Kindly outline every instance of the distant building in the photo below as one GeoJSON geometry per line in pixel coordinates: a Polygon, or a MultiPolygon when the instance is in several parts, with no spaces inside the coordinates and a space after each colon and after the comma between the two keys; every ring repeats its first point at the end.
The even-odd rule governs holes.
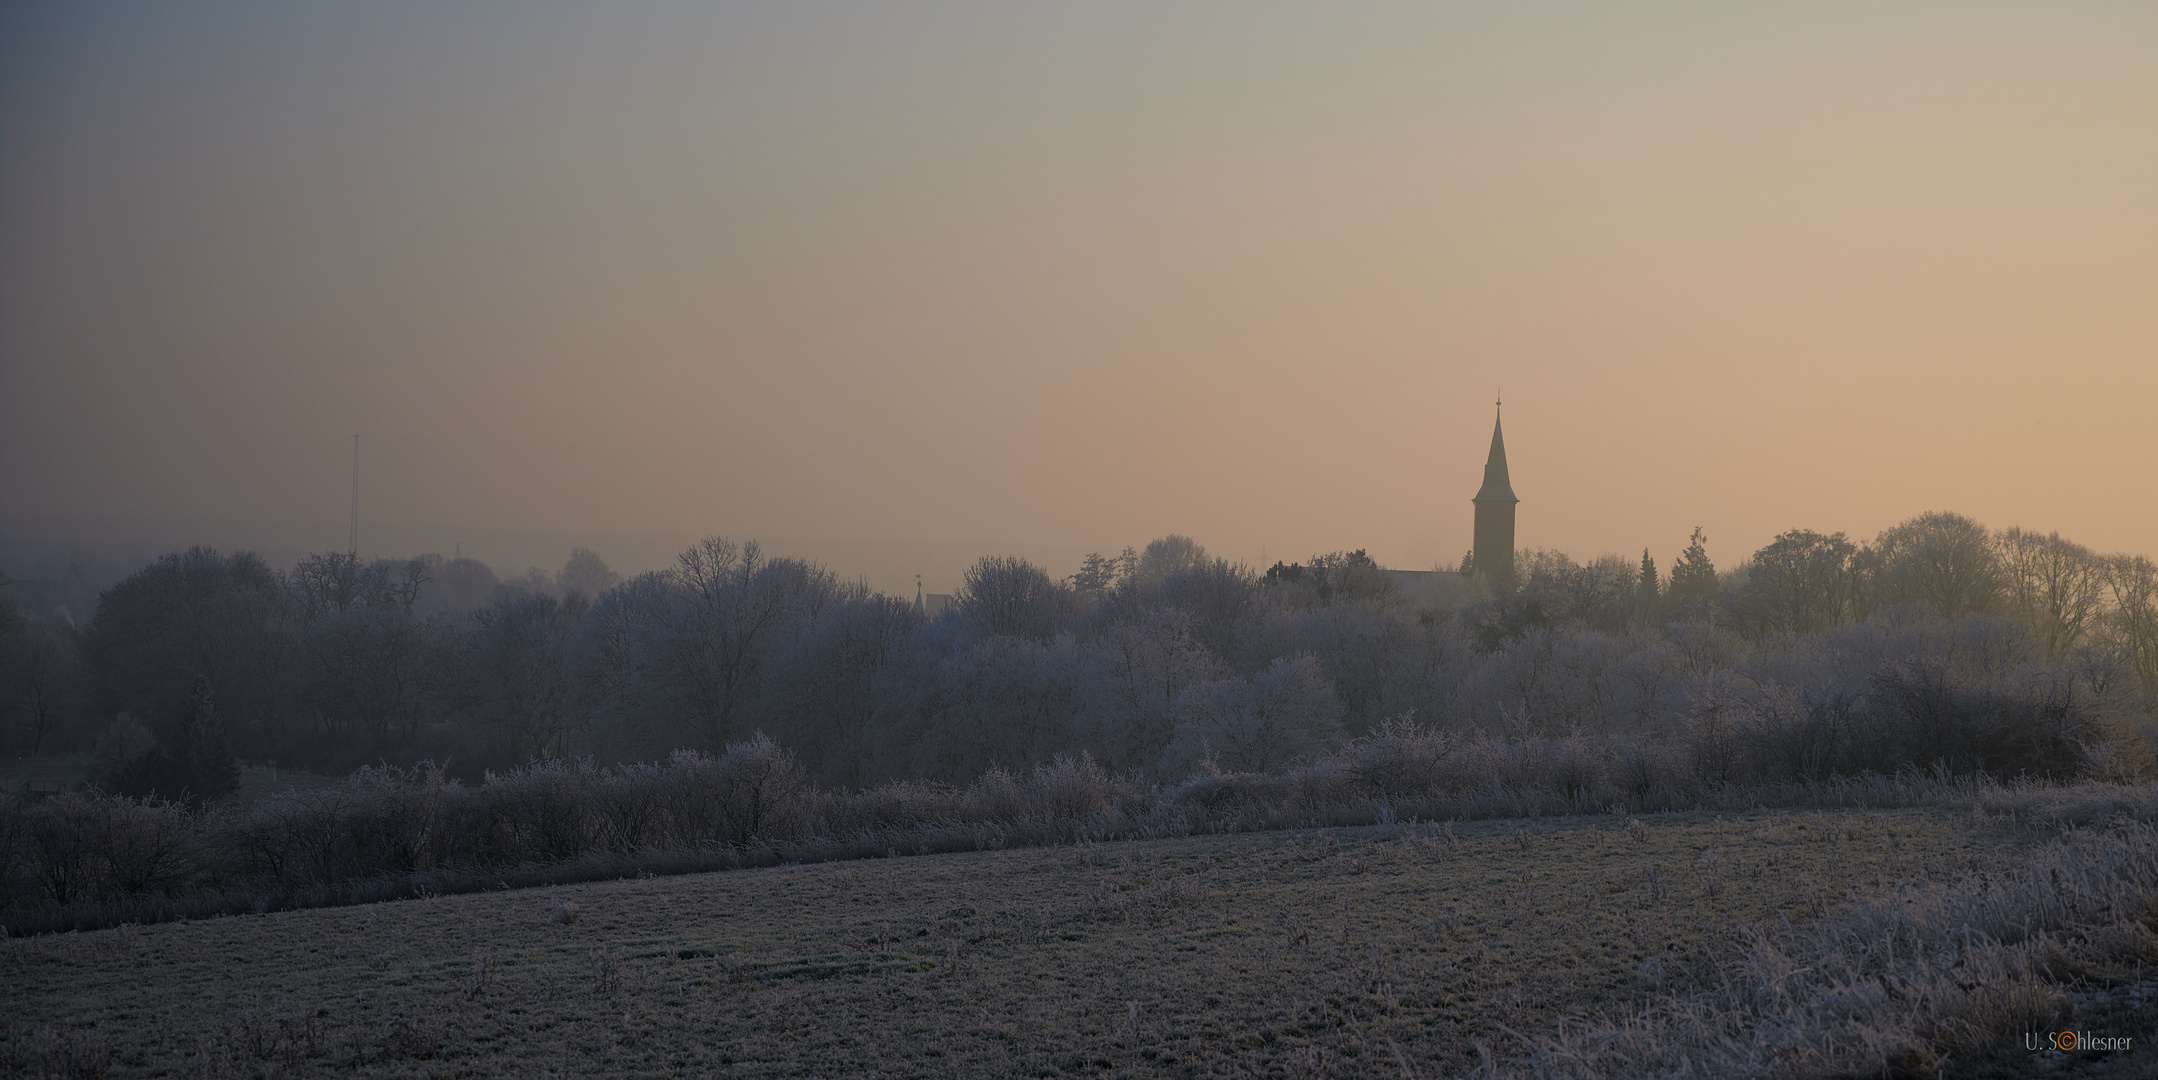
{"type": "Polygon", "coordinates": [[[1398,586],[1404,599],[1417,608],[1449,608],[1459,603],[1465,587],[1465,581],[1457,571],[1436,569],[1424,570],[1390,569],[1383,570],[1398,586]]]}
{"type": "Polygon", "coordinates": [[[1494,430],[1481,487],[1474,499],[1474,532],[1471,559],[1474,576],[1496,582],[1512,582],[1514,575],[1516,505],[1520,502],[1511,488],[1500,420],[1495,414],[1494,430]]]}
{"type": "Polygon", "coordinates": [[[933,620],[955,606],[954,594],[924,594],[918,585],[916,604],[916,612],[926,620],[933,620]]]}

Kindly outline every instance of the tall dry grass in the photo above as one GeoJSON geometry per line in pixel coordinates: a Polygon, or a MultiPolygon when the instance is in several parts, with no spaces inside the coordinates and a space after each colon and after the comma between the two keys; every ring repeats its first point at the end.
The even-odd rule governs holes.
{"type": "Polygon", "coordinates": [[[1826,923],[1754,936],[1722,970],[1718,984],[1665,998],[1622,1015],[1563,1025],[1554,1033],[1529,1037],[1526,1053],[1499,1072],[1542,1080],[1696,1075],[1741,1078],[1928,1075],[2060,1019],[2067,1003],[2063,983],[2122,975],[2158,958],[2158,801],[2145,792],[2139,803],[2116,806],[2110,821],[2093,828],[2074,827],[2037,850],[2020,870],[2006,877],[1982,876],[1879,896],[1826,923]]]}

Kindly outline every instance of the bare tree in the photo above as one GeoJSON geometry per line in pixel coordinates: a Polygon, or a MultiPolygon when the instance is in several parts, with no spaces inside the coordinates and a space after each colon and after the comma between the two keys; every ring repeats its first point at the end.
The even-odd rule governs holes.
{"type": "Polygon", "coordinates": [[[1306,655],[1281,658],[1248,680],[1240,677],[1193,687],[1184,697],[1175,756],[1179,762],[1194,765],[1209,760],[1228,771],[1277,772],[1296,761],[1309,759],[1341,735],[1340,704],[1315,658],[1306,655]]]}
{"type": "Polygon", "coordinates": [[[757,724],[753,713],[763,695],[772,652],[798,620],[813,620],[844,597],[846,590],[824,567],[793,559],[766,560],[755,541],[740,545],[715,536],[682,553],[671,571],[645,576],[604,596],[598,607],[599,641],[596,654],[611,716],[642,713],[667,717],[701,749],[717,753],[746,736],[757,724]]]}
{"type": "Polygon", "coordinates": [[[2103,609],[2106,592],[2106,570],[2103,562],[2086,547],[2061,538],[2058,533],[2040,534],[2012,527],[1996,539],[2007,601],[2015,612],[2032,621],[2044,636],[2048,657],[2057,657],[2079,644],[2103,609]]]}
{"type": "Polygon", "coordinates": [[[2135,673],[2147,699],[2158,704],[2158,564],[2145,556],[2114,555],[2105,560],[2105,582],[2111,595],[2112,605],[2105,618],[2106,630],[2135,673]]]}
{"type": "Polygon", "coordinates": [[[956,602],[961,612],[985,634],[1013,636],[1035,641],[1047,641],[1062,629],[1071,604],[1070,588],[1051,579],[1043,569],[1017,556],[986,556],[967,570],[956,602]]]}
{"type": "Polygon", "coordinates": [[[12,665],[10,701],[0,702],[14,711],[30,735],[30,753],[37,754],[75,711],[78,694],[79,663],[74,632],[59,628],[35,626],[28,628],[12,665]]]}
{"type": "Polygon", "coordinates": [[[542,595],[505,598],[477,614],[471,646],[470,691],[477,719],[496,736],[514,764],[563,756],[579,717],[571,645],[581,607],[542,595]]]}
{"type": "Polygon", "coordinates": [[[428,721],[443,709],[448,673],[440,660],[455,649],[442,623],[415,619],[401,604],[354,609],[315,620],[302,635],[297,648],[303,660],[306,708],[322,739],[317,752],[357,750],[362,756],[396,755],[398,747],[411,744],[428,721]]]}
{"type": "Polygon", "coordinates": [[[774,710],[775,729],[790,734],[812,772],[827,782],[856,787],[871,781],[868,737],[876,716],[900,694],[901,666],[912,659],[910,647],[923,621],[910,603],[857,585],[843,587],[846,596],[811,620],[802,620],[773,660],[771,676],[785,702],[774,710]]]}
{"type": "Polygon", "coordinates": [[[2000,592],[2000,570],[1994,547],[1984,526],[1962,515],[1948,512],[1929,512],[1881,532],[1874,545],[1880,554],[1881,598],[1888,605],[1922,604],[1946,619],[1966,614],[1986,614],[1994,609],[2000,592]]]}
{"type": "Polygon", "coordinates": [[[1095,754],[1116,768],[1146,767],[1154,764],[1172,736],[1180,700],[1192,686],[1228,675],[1218,657],[1195,639],[1189,614],[1177,608],[1149,608],[1137,622],[1111,625],[1086,648],[1088,692],[1083,695],[1085,741],[1095,754]]]}

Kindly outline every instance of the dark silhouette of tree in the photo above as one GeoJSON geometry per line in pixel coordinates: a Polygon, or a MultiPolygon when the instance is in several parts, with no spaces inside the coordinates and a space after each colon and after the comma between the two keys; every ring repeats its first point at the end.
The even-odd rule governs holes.
{"type": "Polygon", "coordinates": [[[2158,566],[2149,557],[2120,554],[2105,559],[2105,580],[2113,602],[2104,620],[2114,648],[2137,677],[2148,702],[2158,711],[2158,566]]]}
{"type": "Polygon", "coordinates": [[[69,628],[38,625],[28,627],[12,661],[0,653],[0,664],[8,668],[0,676],[8,683],[5,692],[0,692],[0,712],[12,711],[28,735],[30,753],[37,755],[77,711],[79,668],[76,634],[69,628]]]}
{"type": "Polygon", "coordinates": [[[1135,578],[1143,582],[1151,582],[1181,571],[1201,566],[1208,562],[1209,558],[1204,548],[1189,537],[1176,534],[1170,534],[1150,542],[1139,555],[1134,573],[1135,578]]]}
{"type": "Polygon", "coordinates": [[[423,612],[448,612],[462,614],[474,611],[488,603],[500,585],[500,580],[492,568],[479,560],[461,556],[447,561],[434,568],[433,579],[421,595],[420,606],[423,612]]]}
{"type": "Polygon", "coordinates": [[[574,595],[580,595],[592,600],[622,582],[621,575],[613,571],[596,552],[584,547],[578,547],[573,549],[563,569],[557,577],[557,586],[565,598],[574,595]]]}
{"type": "Polygon", "coordinates": [[[2095,623],[2104,606],[2106,570],[2103,560],[2085,547],[2052,533],[2042,534],[2013,527],[1999,535],[1997,543],[2007,599],[2014,613],[2031,620],[2045,636],[2049,656],[2058,657],[2079,643],[2095,623]]]}
{"type": "Polygon", "coordinates": [[[1698,525],[1693,530],[1689,544],[1673,565],[1667,591],[1668,602],[1673,614],[1683,620],[1702,619],[1712,614],[1719,587],[1714,567],[1705,550],[1706,536],[1698,525]]]}
{"type": "Polygon", "coordinates": [[[1657,567],[1648,549],[1644,548],[1639,565],[1634,588],[1635,609],[1637,616],[1646,621],[1658,607],[1661,597],[1661,586],[1657,567]]]}
{"type": "Polygon", "coordinates": [[[1098,553],[1090,553],[1082,559],[1081,569],[1067,580],[1075,590],[1083,595],[1098,596],[1116,588],[1130,579],[1138,561],[1138,556],[1132,548],[1127,547],[1121,555],[1105,557],[1098,553]]]}
{"type": "Polygon", "coordinates": [[[185,706],[182,722],[171,740],[125,764],[105,781],[105,787],[117,794],[198,804],[213,803],[238,789],[239,767],[223,733],[208,678],[198,676],[185,706]]]}
{"type": "Polygon", "coordinates": [[[282,577],[251,552],[223,555],[210,548],[198,547],[162,558],[104,592],[82,646],[90,710],[103,718],[127,712],[147,723],[164,745],[174,745],[195,680],[207,677],[219,690],[220,712],[236,750],[250,757],[301,759],[304,729],[287,723],[298,712],[290,707],[295,634],[290,594],[282,577]]]}
{"type": "Polygon", "coordinates": [[[1858,550],[1841,532],[1828,535],[1796,528],[1781,535],[1753,555],[1746,584],[1733,601],[1741,633],[1814,633],[1849,619],[1857,598],[1853,562],[1858,550]]]}
{"type": "Polygon", "coordinates": [[[1885,606],[1923,605],[1944,618],[1989,613],[1996,605],[2002,585],[1997,555],[1986,528],[1972,519],[1950,512],[1929,512],[1882,532],[1874,544],[1880,555],[1880,594],[1885,606]]]}
{"type": "Polygon", "coordinates": [[[198,800],[209,803],[237,791],[239,779],[238,763],[225,737],[224,727],[216,709],[210,683],[206,677],[198,677],[191,694],[176,754],[187,774],[189,792],[198,800]]]}
{"type": "Polygon", "coordinates": [[[1266,586],[1298,585],[1304,587],[1312,600],[1322,604],[1337,599],[1389,604],[1399,599],[1400,589],[1369,555],[1364,548],[1315,556],[1307,563],[1275,563],[1260,580],[1266,586]]]}
{"type": "Polygon", "coordinates": [[[612,572],[583,550],[561,572],[505,586],[476,560],[400,562],[317,555],[282,575],[253,557],[200,549],[162,559],[106,590],[83,637],[31,612],[57,609],[19,585],[23,617],[0,620],[0,712],[19,748],[40,746],[38,686],[55,687],[54,716],[96,716],[105,733],[94,769],[109,789],[201,801],[230,791],[235,756],[323,770],[454,758],[463,776],[547,759],[653,760],[685,746],[718,755],[762,730],[819,783],[869,787],[889,779],[963,779],[1079,754],[1168,783],[1205,755],[1273,767],[1337,736],[1363,737],[1410,711],[1445,725],[1546,733],[1672,730],[1706,700],[1781,716],[1839,685],[1853,687],[1881,666],[1943,658],[1985,677],[2071,681],[2098,706],[2134,717],[2158,705],[2158,573],[2148,559],[2097,555],[2059,538],[2012,530],[1995,538],[1969,519],[1932,513],[1887,531],[1877,547],[1803,529],[1784,533],[1720,581],[1700,528],[1663,578],[1649,552],[1578,562],[1556,551],[1516,552],[1517,588],[1457,582],[1429,597],[1403,597],[1400,578],[1357,549],[1258,569],[1215,557],[1181,536],[1089,559],[1065,581],[1018,557],[982,559],[969,572],[954,615],[936,620],[818,566],[714,538],[683,554],[676,566],[585,596],[612,572]],[[445,602],[469,586],[483,595],[476,610],[445,602]],[[75,669],[63,647],[80,640],[84,661],[75,669]]]}
{"type": "Polygon", "coordinates": [[[961,612],[985,633],[1046,642],[1062,628],[1067,591],[1039,567],[1019,557],[986,556],[965,572],[957,603],[961,612]]]}

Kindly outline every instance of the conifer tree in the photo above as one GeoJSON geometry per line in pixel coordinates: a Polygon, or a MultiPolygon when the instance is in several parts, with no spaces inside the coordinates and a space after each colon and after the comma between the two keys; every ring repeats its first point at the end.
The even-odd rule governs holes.
{"type": "Polygon", "coordinates": [[[199,675],[189,696],[185,714],[169,746],[157,746],[145,754],[123,763],[102,784],[115,794],[201,804],[212,803],[237,789],[239,769],[216,713],[208,679],[199,675]]]}
{"type": "Polygon", "coordinates": [[[199,675],[191,695],[176,754],[183,769],[191,797],[201,802],[214,802],[237,789],[239,777],[237,762],[226,741],[222,722],[217,715],[208,679],[199,675]]]}
{"type": "Polygon", "coordinates": [[[1635,583],[1634,608],[1636,616],[1644,623],[1651,622],[1660,598],[1660,581],[1656,565],[1647,548],[1643,550],[1639,572],[1635,583]]]}
{"type": "Polygon", "coordinates": [[[1693,531],[1689,545],[1672,566],[1666,596],[1682,618],[1703,618],[1712,611],[1718,588],[1715,570],[1705,550],[1705,535],[1698,525],[1693,531]]]}

